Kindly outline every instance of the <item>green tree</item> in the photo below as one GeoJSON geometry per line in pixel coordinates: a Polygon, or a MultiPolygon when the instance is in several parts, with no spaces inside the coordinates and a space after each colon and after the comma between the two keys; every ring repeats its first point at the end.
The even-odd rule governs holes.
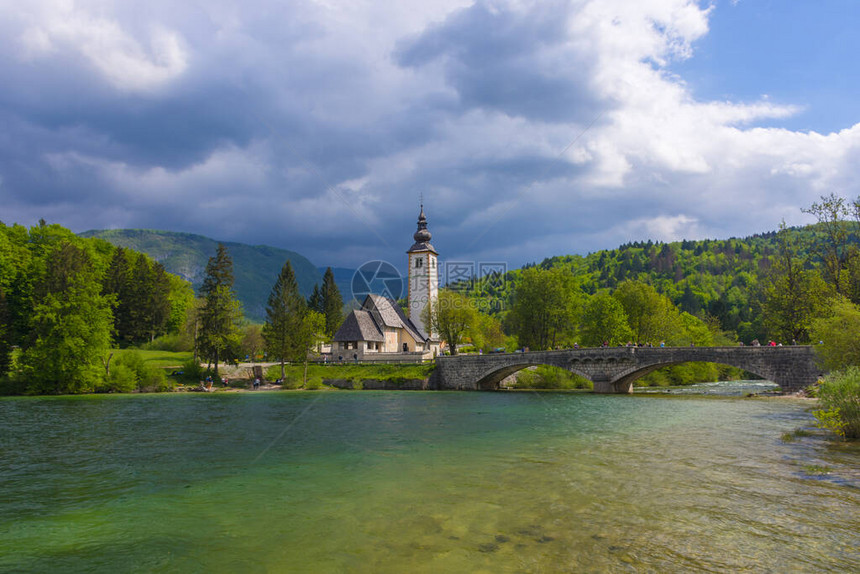
{"type": "Polygon", "coordinates": [[[438,334],[441,339],[446,342],[452,355],[457,355],[457,348],[470,332],[477,332],[480,327],[480,318],[472,302],[464,295],[444,288],[438,294],[436,300],[424,308],[421,318],[425,325],[429,325],[432,331],[438,334]]]}
{"type": "Polygon", "coordinates": [[[304,365],[303,374],[303,387],[307,386],[308,378],[308,364],[310,355],[315,351],[320,342],[324,339],[325,319],[324,315],[315,311],[306,308],[297,326],[297,330],[293,335],[293,345],[299,354],[295,359],[302,360],[304,365]]]}
{"type": "Polygon", "coordinates": [[[845,298],[839,297],[830,304],[828,315],[811,320],[810,331],[814,342],[822,342],[816,348],[822,367],[828,370],[841,370],[851,366],[860,366],[860,339],[857,335],[860,331],[860,308],[845,298]]]}
{"type": "Polygon", "coordinates": [[[309,297],[307,301],[308,308],[312,310],[317,312],[324,313],[324,306],[323,302],[322,293],[319,287],[319,284],[315,284],[312,293],[309,297]]]}
{"type": "Polygon", "coordinates": [[[302,331],[304,315],[310,311],[300,293],[293,269],[288,259],[281,270],[271,291],[267,302],[266,321],[263,327],[262,334],[266,344],[266,348],[270,357],[280,362],[281,370],[281,379],[285,377],[285,362],[296,358],[300,356],[301,345],[297,335],[302,331]]]}
{"type": "Polygon", "coordinates": [[[128,255],[124,248],[120,247],[115,250],[103,281],[103,294],[113,296],[114,305],[113,312],[114,323],[113,328],[115,338],[119,346],[123,347],[134,342],[132,327],[133,306],[132,283],[128,255]]]}
{"type": "Polygon", "coordinates": [[[610,345],[622,344],[630,339],[632,333],[627,321],[627,316],[621,303],[605,291],[601,291],[589,298],[585,305],[581,327],[582,343],[587,346],[599,346],[606,342],[610,345]]]}
{"type": "Polygon", "coordinates": [[[240,326],[242,317],[241,308],[232,290],[234,281],[232,261],[224,244],[219,244],[216,255],[210,258],[207,264],[204,280],[200,291],[203,301],[199,316],[200,324],[198,339],[200,351],[203,356],[214,363],[214,376],[216,381],[220,380],[218,369],[220,360],[234,360],[239,351],[241,336],[240,326]]]}
{"type": "Polygon", "coordinates": [[[802,209],[803,212],[815,216],[818,221],[818,230],[812,242],[811,249],[817,256],[821,264],[823,278],[833,287],[837,294],[846,295],[850,288],[845,280],[848,275],[843,273],[853,252],[849,244],[849,226],[847,221],[850,211],[843,198],[833,193],[829,195],[820,197],[821,202],[815,202],[807,209],[802,209]]]}
{"type": "Polygon", "coordinates": [[[168,274],[169,286],[169,305],[170,309],[165,328],[168,333],[181,333],[185,325],[188,315],[189,309],[193,307],[195,299],[193,288],[190,282],[176,275],[168,274]]]}
{"type": "Polygon", "coordinates": [[[821,313],[829,296],[829,289],[817,271],[805,268],[799,256],[799,243],[795,233],[787,228],[783,221],[777,236],[777,249],[774,255],[769,273],[763,284],[763,299],[762,304],[763,322],[771,338],[787,342],[793,341],[804,342],[809,341],[808,332],[812,319],[821,313]]]}
{"type": "Polygon", "coordinates": [[[321,310],[318,311],[325,315],[325,334],[328,339],[332,338],[343,322],[343,309],[344,303],[340,291],[336,284],[332,269],[329,266],[324,274],[321,292],[321,310]]]}
{"type": "Polygon", "coordinates": [[[92,391],[101,379],[100,358],[109,347],[112,326],[111,299],[102,294],[100,279],[88,254],[72,244],[63,243],[47,258],[45,272],[35,293],[29,338],[21,358],[23,378],[28,382],[28,391],[36,393],[75,393],[92,391]]]}
{"type": "Polygon", "coordinates": [[[156,337],[166,333],[168,322],[171,316],[171,283],[170,276],[162,264],[155,261],[152,265],[152,275],[151,294],[148,301],[149,308],[148,310],[149,328],[148,333],[150,341],[156,337]]]}
{"type": "Polygon", "coordinates": [[[573,276],[568,270],[558,268],[549,270],[533,267],[522,271],[520,282],[516,287],[513,306],[508,316],[513,332],[517,335],[520,345],[536,349],[550,349],[560,345],[569,344],[573,337],[581,309],[582,293],[573,276]]]}
{"type": "Polygon", "coordinates": [[[262,326],[258,324],[249,324],[244,327],[243,331],[241,349],[243,354],[249,357],[252,362],[255,362],[257,355],[262,353],[265,347],[265,341],[262,335],[262,326]]]}
{"type": "Polygon", "coordinates": [[[11,334],[11,327],[6,299],[5,290],[0,284],[0,378],[5,377],[10,369],[11,359],[11,344],[10,340],[11,334]]]}
{"type": "Polygon", "coordinates": [[[502,328],[501,322],[497,319],[491,316],[477,312],[477,321],[473,327],[469,332],[470,337],[474,346],[485,351],[489,351],[493,349],[505,347],[507,338],[502,328]]]}
{"type": "Polygon", "coordinates": [[[669,298],[661,294],[651,285],[638,281],[626,281],[619,286],[613,295],[623,306],[633,337],[633,343],[655,343],[661,340],[670,340],[682,332],[683,328],[678,310],[669,298]]]}

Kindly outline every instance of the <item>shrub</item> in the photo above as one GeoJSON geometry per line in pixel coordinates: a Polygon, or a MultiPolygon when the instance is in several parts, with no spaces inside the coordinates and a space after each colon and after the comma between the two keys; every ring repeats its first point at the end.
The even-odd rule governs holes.
{"type": "Polygon", "coordinates": [[[814,411],[819,427],[829,430],[845,438],[860,438],[860,367],[849,367],[846,371],[831,374],[820,385],[818,391],[820,410],[814,411]]]}
{"type": "Polygon", "coordinates": [[[96,392],[131,392],[137,389],[139,381],[137,374],[132,368],[124,364],[119,363],[113,365],[110,371],[110,374],[103,383],[96,387],[96,392]]]}
{"type": "Polygon", "coordinates": [[[184,383],[196,384],[203,380],[204,376],[204,368],[192,358],[184,362],[181,369],[182,373],[179,377],[184,383]]]}
{"type": "MultiPolygon", "coordinates": [[[[167,381],[165,372],[161,369],[148,364],[140,353],[134,352],[125,352],[117,358],[111,368],[111,374],[108,378],[109,385],[114,376],[114,372],[118,369],[122,372],[126,369],[130,370],[133,374],[135,379],[135,386],[120,392],[129,392],[135,389],[160,392],[169,390],[169,386],[167,381]]],[[[122,383],[127,386],[127,380],[122,383]]]]}

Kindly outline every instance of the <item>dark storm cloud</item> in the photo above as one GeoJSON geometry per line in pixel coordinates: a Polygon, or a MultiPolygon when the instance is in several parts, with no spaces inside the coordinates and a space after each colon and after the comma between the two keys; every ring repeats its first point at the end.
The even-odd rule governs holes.
{"type": "Polygon", "coordinates": [[[496,109],[506,114],[544,121],[589,121],[598,111],[598,102],[586,87],[592,64],[564,46],[570,40],[566,27],[572,10],[568,2],[541,2],[525,13],[505,6],[499,7],[480,2],[454,13],[443,22],[431,27],[416,38],[402,42],[396,55],[397,61],[401,66],[418,68],[440,60],[448,84],[458,92],[463,108],[496,109]]]}

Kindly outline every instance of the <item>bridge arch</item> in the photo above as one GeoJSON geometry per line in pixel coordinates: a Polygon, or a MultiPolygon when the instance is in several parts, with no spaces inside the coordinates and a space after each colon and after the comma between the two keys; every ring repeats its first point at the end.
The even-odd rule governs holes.
{"type": "Polygon", "coordinates": [[[681,365],[694,362],[715,364],[738,368],[757,376],[763,379],[770,380],[772,375],[764,372],[757,372],[753,369],[761,370],[761,367],[757,365],[752,366],[739,364],[732,364],[727,362],[711,361],[699,359],[682,361],[662,362],[629,369],[623,372],[607,383],[613,388],[610,392],[617,393],[630,393],[636,380],[662,368],[681,365]]]}
{"type": "Polygon", "coordinates": [[[501,381],[513,374],[526,368],[540,366],[548,366],[557,367],[584,378],[590,381],[591,379],[587,373],[576,368],[568,366],[563,366],[546,362],[525,361],[497,368],[486,373],[476,382],[477,390],[499,390],[501,381]]]}

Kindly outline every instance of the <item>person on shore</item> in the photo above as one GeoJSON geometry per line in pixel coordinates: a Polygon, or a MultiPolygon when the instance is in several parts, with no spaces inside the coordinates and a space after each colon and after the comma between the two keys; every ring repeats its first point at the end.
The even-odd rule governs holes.
{"type": "Polygon", "coordinates": [[[254,390],[258,390],[260,386],[260,380],[259,378],[255,378],[253,385],[253,388],[254,390]]]}

